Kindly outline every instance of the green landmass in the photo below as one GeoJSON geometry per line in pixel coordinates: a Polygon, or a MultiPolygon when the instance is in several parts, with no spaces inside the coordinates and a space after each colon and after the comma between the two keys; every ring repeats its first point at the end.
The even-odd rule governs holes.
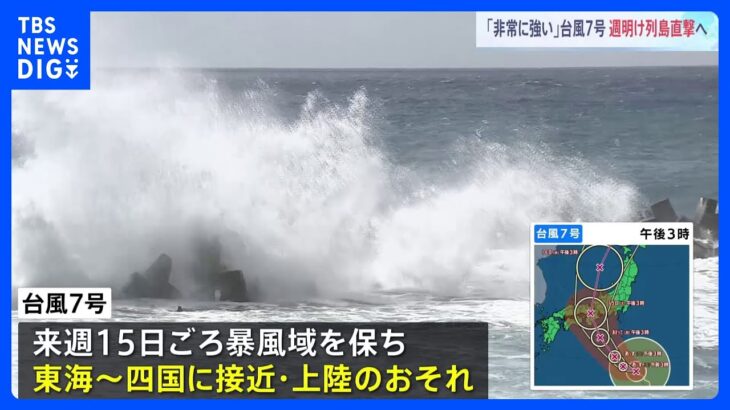
{"type": "MultiPolygon", "coordinates": [[[[632,286],[639,271],[638,266],[631,256],[629,255],[624,257],[624,273],[621,279],[612,294],[612,299],[618,302],[623,302],[628,301],[632,293],[632,286]]],[[[626,312],[629,306],[625,304],[620,305],[616,304],[616,312],[626,312]]]]}
{"type": "MultiPolygon", "coordinates": [[[[612,299],[618,302],[628,301],[632,293],[632,286],[639,272],[638,266],[632,257],[633,249],[624,246],[622,250],[624,254],[624,273],[619,282],[608,299],[612,299]]],[[[543,341],[547,346],[554,341],[558,333],[562,329],[567,331],[575,320],[571,315],[566,319],[566,311],[572,312],[573,307],[570,305],[558,311],[557,311],[538,321],[543,331],[543,341]]],[[[615,304],[616,313],[622,312],[626,312],[629,306],[615,304]]],[[[598,296],[607,306],[611,306],[610,300],[604,300],[605,296],[598,296]]],[[[644,244],[639,247],[645,248],[644,244]]]]}
{"type": "Polygon", "coordinates": [[[565,307],[562,310],[555,312],[549,316],[543,319],[539,322],[543,330],[543,341],[547,344],[552,343],[561,327],[561,322],[564,322],[565,312],[565,307]]]}

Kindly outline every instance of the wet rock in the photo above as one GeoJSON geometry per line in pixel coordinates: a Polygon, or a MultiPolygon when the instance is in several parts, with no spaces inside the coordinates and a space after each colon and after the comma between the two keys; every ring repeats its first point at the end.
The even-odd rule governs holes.
{"type": "Polygon", "coordinates": [[[656,203],[651,206],[651,210],[654,217],[654,222],[677,222],[679,219],[679,217],[668,199],[664,199],[656,203]]]}
{"type": "MultiPolygon", "coordinates": [[[[198,290],[192,293],[192,297],[204,300],[213,300],[243,302],[250,300],[246,282],[242,270],[228,270],[220,261],[220,246],[216,241],[201,243],[196,253],[197,262],[194,266],[195,278],[198,283],[198,290]]],[[[162,254],[141,274],[137,272],[131,274],[127,283],[122,290],[124,295],[131,298],[156,298],[173,299],[178,298],[182,295],[170,282],[172,271],[172,260],[167,254],[162,254]]],[[[178,307],[178,311],[182,311],[182,307],[178,307]]]]}
{"type": "Polygon", "coordinates": [[[145,272],[144,276],[152,286],[157,287],[164,286],[165,284],[169,284],[169,280],[171,275],[172,265],[172,260],[167,254],[161,254],[145,272]]]}
{"type": "Polygon", "coordinates": [[[705,198],[700,198],[693,220],[685,216],[678,216],[669,200],[665,199],[652,205],[650,209],[642,214],[639,218],[642,222],[692,222],[694,225],[694,243],[693,252],[695,258],[704,258],[718,256],[719,247],[717,239],[719,234],[719,207],[717,199],[705,198]]]}
{"type": "Polygon", "coordinates": [[[216,300],[215,292],[217,288],[217,276],[222,272],[226,270],[221,261],[221,244],[215,236],[211,238],[199,238],[192,251],[195,259],[192,269],[194,280],[198,289],[192,295],[195,299],[207,300],[216,300]]]}
{"type": "Polygon", "coordinates": [[[231,270],[220,273],[216,275],[214,284],[215,290],[218,290],[220,294],[220,300],[225,301],[244,302],[248,300],[247,290],[245,280],[242,271],[238,270],[231,270]]]}
{"type": "Polygon", "coordinates": [[[718,245],[716,241],[706,239],[702,239],[694,238],[693,257],[696,258],[705,258],[717,256],[719,251],[718,245]]]}
{"type": "Polygon", "coordinates": [[[699,201],[696,209],[694,221],[696,230],[696,236],[707,237],[710,239],[717,239],[719,230],[719,209],[718,200],[701,197],[699,201]]]}
{"type": "Polygon", "coordinates": [[[133,272],[130,276],[129,280],[123,289],[124,296],[137,298],[140,297],[149,297],[149,285],[146,279],[142,275],[137,272],[133,272]]]}
{"type": "Polygon", "coordinates": [[[169,282],[172,270],[172,260],[167,254],[161,254],[143,274],[136,272],[132,273],[128,282],[123,288],[123,292],[127,297],[136,298],[146,297],[151,298],[175,299],[181,296],[180,292],[172,285],[169,282]]]}

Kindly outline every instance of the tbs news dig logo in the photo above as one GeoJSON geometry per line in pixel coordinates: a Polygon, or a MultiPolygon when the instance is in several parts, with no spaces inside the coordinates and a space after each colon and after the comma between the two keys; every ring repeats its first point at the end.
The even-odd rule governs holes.
{"type": "Polygon", "coordinates": [[[77,37],[69,37],[61,35],[57,30],[55,17],[38,17],[20,16],[18,20],[20,27],[20,35],[18,39],[18,69],[17,76],[18,80],[34,79],[39,80],[58,80],[64,76],[72,80],[78,75],[79,59],[78,60],[79,49],[77,37]]]}

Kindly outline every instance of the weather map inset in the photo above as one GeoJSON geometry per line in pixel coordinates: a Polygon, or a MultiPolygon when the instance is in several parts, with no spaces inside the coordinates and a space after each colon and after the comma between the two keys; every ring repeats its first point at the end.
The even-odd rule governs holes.
{"type": "Polygon", "coordinates": [[[535,244],[533,248],[533,327],[533,388],[570,388],[574,387],[604,389],[686,389],[692,386],[691,361],[691,245],[659,244],[535,244]]]}

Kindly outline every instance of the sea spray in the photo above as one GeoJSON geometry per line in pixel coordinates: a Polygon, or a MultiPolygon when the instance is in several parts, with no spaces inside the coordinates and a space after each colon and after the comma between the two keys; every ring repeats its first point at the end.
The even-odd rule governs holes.
{"type": "Polygon", "coordinates": [[[323,295],[343,295],[380,289],[407,289],[451,295],[472,291],[502,297],[527,297],[529,225],[531,221],[602,221],[631,219],[638,196],[633,187],[604,175],[580,157],[555,156],[548,147],[519,143],[506,145],[475,137],[454,141],[452,153],[458,179],[441,185],[391,162],[377,135],[377,121],[366,88],[354,89],[347,104],[330,103],[318,90],[309,94],[296,119],[286,119],[275,110],[276,87],[262,82],[253,88],[238,90],[233,99],[205,76],[164,72],[100,73],[89,92],[16,92],[13,96],[13,285],[120,285],[130,272],[142,270],[162,251],[173,257],[175,283],[189,293],[194,289],[195,246],[202,240],[217,239],[221,244],[225,266],[242,269],[268,299],[300,299],[323,295]]]}

